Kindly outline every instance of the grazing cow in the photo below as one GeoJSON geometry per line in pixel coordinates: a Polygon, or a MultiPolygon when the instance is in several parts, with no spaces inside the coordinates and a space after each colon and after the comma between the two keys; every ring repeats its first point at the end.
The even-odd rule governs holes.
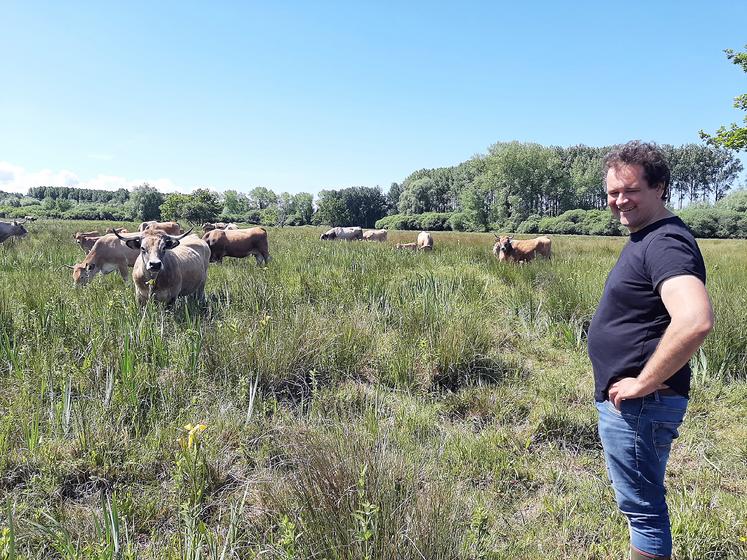
{"type": "Polygon", "coordinates": [[[270,260],[267,232],[263,227],[256,227],[247,229],[233,230],[225,230],[215,229],[204,234],[202,238],[208,245],[211,252],[210,261],[220,263],[224,257],[242,258],[253,254],[258,265],[267,264],[270,260]]]}
{"type": "Polygon", "coordinates": [[[413,251],[418,249],[418,246],[416,242],[413,242],[409,243],[400,243],[396,244],[395,248],[399,250],[413,250],[413,251]]]}
{"type": "Polygon", "coordinates": [[[103,235],[96,231],[90,231],[88,232],[76,232],[73,237],[76,243],[80,246],[84,253],[88,254],[91,250],[96,241],[103,235]]]}
{"type": "Polygon", "coordinates": [[[138,231],[142,232],[149,228],[152,229],[156,229],[162,231],[171,235],[179,235],[182,233],[182,229],[177,222],[168,222],[148,221],[140,224],[138,231]]]}
{"type": "Polygon", "coordinates": [[[0,222],[0,243],[4,242],[8,238],[13,236],[20,237],[26,236],[28,232],[22,224],[26,222],[21,222],[17,220],[13,220],[12,222],[0,222]]]}
{"type": "Polygon", "coordinates": [[[387,238],[387,233],[388,233],[386,229],[381,229],[377,230],[368,230],[363,233],[363,239],[368,241],[385,242],[387,238]]]}
{"type": "Polygon", "coordinates": [[[335,227],[320,235],[320,240],[333,240],[337,239],[348,240],[363,240],[363,234],[362,227],[335,227]]]}
{"type": "Polygon", "coordinates": [[[93,279],[96,274],[100,273],[105,275],[115,271],[119,272],[126,283],[128,279],[128,267],[133,267],[140,252],[127,246],[114,235],[109,234],[98,238],[84,260],[70,267],[73,271],[73,278],[75,285],[81,286],[86,284],[93,279]]]}
{"type": "Polygon", "coordinates": [[[236,230],[240,228],[234,223],[226,223],[221,222],[217,223],[207,223],[203,224],[203,231],[206,233],[212,231],[216,229],[223,230],[236,230]]]}
{"type": "Polygon", "coordinates": [[[125,237],[115,233],[127,246],[140,252],[133,269],[133,280],[137,302],[142,308],[150,298],[156,301],[173,303],[177,297],[195,294],[199,299],[203,299],[210,253],[210,249],[205,242],[195,235],[190,235],[191,229],[178,236],[170,235],[159,229],[149,228],[138,234],[129,234],[125,237]]]}
{"type": "Polygon", "coordinates": [[[108,234],[119,233],[129,233],[129,230],[123,227],[111,227],[106,229],[106,233],[108,234]]]}
{"type": "Polygon", "coordinates": [[[434,244],[432,235],[428,232],[422,230],[417,237],[417,248],[420,250],[425,250],[429,251],[433,250],[433,246],[434,244]]]}
{"type": "Polygon", "coordinates": [[[537,254],[547,258],[551,258],[551,239],[545,236],[540,237],[528,240],[513,240],[513,236],[501,236],[495,235],[496,241],[493,248],[493,252],[499,261],[520,262],[527,262],[532,260],[537,254]]]}

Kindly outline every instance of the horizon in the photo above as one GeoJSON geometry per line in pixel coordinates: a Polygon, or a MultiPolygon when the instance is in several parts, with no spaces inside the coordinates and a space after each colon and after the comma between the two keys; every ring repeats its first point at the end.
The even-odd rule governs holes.
{"type": "MultiPolygon", "coordinates": [[[[456,6],[322,3],[312,6],[291,3],[283,6],[218,4],[208,8],[198,5],[133,3],[126,7],[19,4],[5,5],[6,25],[0,40],[6,84],[0,95],[0,191],[26,193],[30,187],[46,185],[111,190],[136,187],[145,182],[163,192],[190,192],[196,188],[247,193],[259,185],[278,193],[318,192],[355,186],[380,187],[384,193],[416,170],[454,166],[488,150],[495,142],[530,142],[548,146],[609,146],[637,138],[675,146],[699,142],[698,130],[710,132],[743,118],[732,99],[746,90],[743,71],[726,59],[723,49],[744,49],[743,21],[747,20],[747,4],[720,0],[704,11],[700,3],[688,2],[672,7],[633,1],[622,15],[615,9],[584,2],[571,7],[539,2],[525,6],[501,6],[478,2],[456,6]]],[[[734,188],[744,187],[744,173],[734,188]]]]}

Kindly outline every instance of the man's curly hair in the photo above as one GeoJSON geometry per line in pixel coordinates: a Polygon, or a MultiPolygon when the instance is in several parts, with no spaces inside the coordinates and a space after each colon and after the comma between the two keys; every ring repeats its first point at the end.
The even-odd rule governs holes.
{"type": "Polygon", "coordinates": [[[664,187],[661,197],[663,201],[669,199],[670,171],[669,166],[663,153],[656,143],[650,143],[634,140],[622,145],[617,146],[605,156],[603,170],[605,181],[609,169],[618,167],[622,165],[640,165],[643,169],[645,178],[650,188],[664,187]]]}

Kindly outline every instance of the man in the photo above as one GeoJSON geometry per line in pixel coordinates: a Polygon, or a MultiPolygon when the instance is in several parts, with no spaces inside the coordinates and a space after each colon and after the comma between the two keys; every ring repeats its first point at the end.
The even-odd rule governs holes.
{"type": "Polygon", "coordinates": [[[605,157],[604,167],[608,204],[613,214],[630,232],[630,237],[608,277],[601,300],[589,329],[588,348],[594,372],[596,405],[599,415],[599,431],[608,472],[619,508],[629,521],[632,560],[670,558],[672,548],[670,522],[665,498],[664,477],[672,441],[676,438],[688,404],[691,371],[688,362],[713,327],[713,312],[705,286],[706,273],[701,253],[688,227],[665,207],[671,172],[657,145],[633,141],[614,150],[605,157]]]}

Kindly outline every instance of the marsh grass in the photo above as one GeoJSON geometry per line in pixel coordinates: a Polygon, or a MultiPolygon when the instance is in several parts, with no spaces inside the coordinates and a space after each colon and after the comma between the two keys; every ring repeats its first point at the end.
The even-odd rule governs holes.
{"type": "MultiPolygon", "coordinates": [[[[622,558],[628,541],[624,520],[616,511],[597,441],[590,368],[585,352],[586,329],[624,239],[554,236],[552,260],[504,267],[491,255],[492,235],[435,233],[435,251],[428,254],[393,251],[392,243],[412,241],[413,232],[391,232],[388,244],[320,243],[318,228],[270,229],[271,265],[259,269],[252,260],[229,259],[210,267],[206,302],[182,301],[171,307],[135,305],[132,286],[113,273],[77,290],[64,266],[84,258],[71,238],[74,231],[94,229],[90,223],[50,222],[33,223],[28,237],[0,247],[0,446],[0,530],[18,558],[538,558],[622,558]],[[184,451],[184,425],[206,424],[197,456],[184,451]]],[[[747,556],[747,379],[747,258],[743,241],[702,241],[717,326],[696,358],[691,408],[672,456],[669,482],[677,558],[737,559],[747,556]]]]}

